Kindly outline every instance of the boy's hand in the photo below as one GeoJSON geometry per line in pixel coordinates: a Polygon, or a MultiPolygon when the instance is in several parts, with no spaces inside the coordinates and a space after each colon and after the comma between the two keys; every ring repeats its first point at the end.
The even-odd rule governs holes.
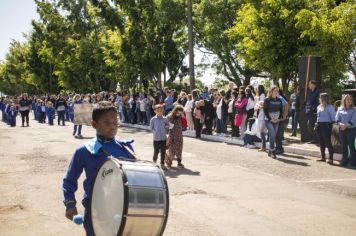
{"type": "Polygon", "coordinates": [[[66,210],[65,214],[66,218],[67,218],[72,221],[74,216],[78,214],[77,209],[78,208],[71,208],[67,210],[66,210]]]}

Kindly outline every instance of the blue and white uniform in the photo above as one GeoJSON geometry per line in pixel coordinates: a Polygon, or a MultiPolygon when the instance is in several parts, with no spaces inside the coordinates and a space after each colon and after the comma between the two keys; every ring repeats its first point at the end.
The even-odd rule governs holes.
{"type": "Polygon", "coordinates": [[[122,159],[130,159],[135,160],[135,158],[127,148],[133,151],[132,145],[133,141],[121,141],[113,139],[113,140],[106,141],[98,135],[97,137],[78,147],[73,156],[67,171],[66,175],[63,180],[64,203],[67,209],[76,207],[76,202],[75,193],[78,187],[78,180],[84,169],[86,176],[83,186],[84,188],[84,195],[82,200],[82,204],[85,208],[84,221],[84,227],[88,235],[94,235],[92,227],[92,223],[89,210],[89,202],[96,171],[108,158],[105,152],[107,152],[115,158],[122,159]]]}

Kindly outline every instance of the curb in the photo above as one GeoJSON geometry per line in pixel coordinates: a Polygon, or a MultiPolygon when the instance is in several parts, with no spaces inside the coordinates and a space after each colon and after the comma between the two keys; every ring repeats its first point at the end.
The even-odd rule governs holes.
{"type": "MultiPolygon", "coordinates": [[[[320,158],[320,151],[318,150],[306,149],[305,147],[285,146],[284,145],[284,149],[286,153],[294,154],[298,155],[316,157],[316,158],[320,158]]],[[[228,137],[222,137],[214,135],[208,135],[202,134],[201,137],[204,140],[212,141],[217,142],[221,142],[234,145],[243,146],[244,144],[242,140],[240,139],[228,137]]],[[[120,126],[130,128],[140,129],[142,130],[151,131],[151,127],[141,125],[133,124],[121,123],[120,126]]],[[[195,138],[195,131],[187,130],[188,131],[183,131],[183,136],[186,137],[195,138]]],[[[334,156],[334,160],[339,161],[343,158],[341,154],[336,154],[335,152],[334,156]]],[[[256,147],[261,148],[261,143],[256,143],[256,147]]]]}

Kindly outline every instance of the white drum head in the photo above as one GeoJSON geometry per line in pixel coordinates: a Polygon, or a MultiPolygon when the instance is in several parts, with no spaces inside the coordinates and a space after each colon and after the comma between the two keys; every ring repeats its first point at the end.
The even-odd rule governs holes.
{"type": "Polygon", "coordinates": [[[123,216],[124,202],[124,185],[123,180],[122,171],[119,164],[115,160],[110,159],[103,164],[100,168],[94,181],[94,184],[91,201],[91,213],[94,231],[96,236],[116,236],[120,227],[122,220],[123,216]]]}

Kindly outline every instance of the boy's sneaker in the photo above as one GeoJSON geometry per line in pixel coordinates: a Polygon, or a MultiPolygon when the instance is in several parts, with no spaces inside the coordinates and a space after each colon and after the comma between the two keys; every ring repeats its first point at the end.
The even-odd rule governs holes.
{"type": "Polygon", "coordinates": [[[160,165],[161,169],[165,171],[166,170],[168,170],[164,164],[162,164],[160,165]]]}
{"type": "Polygon", "coordinates": [[[180,168],[185,168],[185,167],[182,163],[178,163],[177,167],[180,168]]]}

